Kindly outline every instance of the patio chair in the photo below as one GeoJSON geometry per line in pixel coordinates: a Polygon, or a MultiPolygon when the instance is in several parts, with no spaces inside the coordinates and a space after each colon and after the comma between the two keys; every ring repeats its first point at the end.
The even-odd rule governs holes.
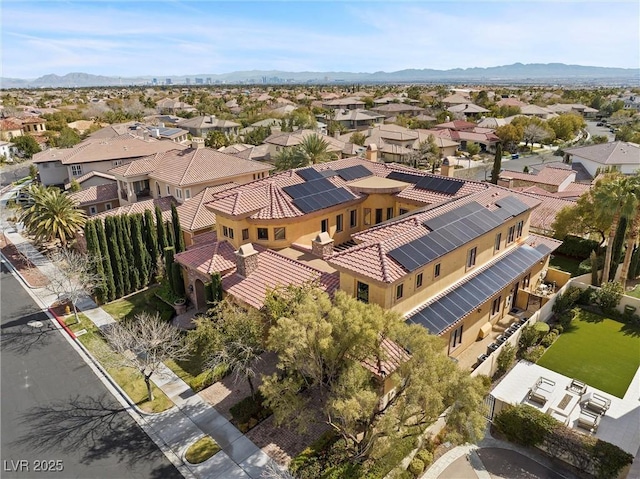
{"type": "Polygon", "coordinates": [[[592,433],[594,433],[597,431],[600,421],[601,416],[584,410],[581,411],[576,424],[578,427],[587,430],[592,433]]]}
{"type": "Polygon", "coordinates": [[[539,391],[533,388],[531,388],[529,392],[527,397],[528,399],[529,400],[538,404],[541,406],[545,405],[548,399],[546,396],[539,391]]]}
{"type": "Polygon", "coordinates": [[[603,396],[596,393],[590,393],[583,396],[583,400],[585,396],[587,400],[584,400],[582,405],[583,409],[589,411],[598,415],[604,415],[609,408],[611,403],[611,400],[603,396]]]}
{"type": "Polygon", "coordinates": [[[572,379],[571,383],[567,386],[567,390],[574,393],[582,395],[586,392],[587,388],[587,386],[585,383],[575,379],[572,379]]]}

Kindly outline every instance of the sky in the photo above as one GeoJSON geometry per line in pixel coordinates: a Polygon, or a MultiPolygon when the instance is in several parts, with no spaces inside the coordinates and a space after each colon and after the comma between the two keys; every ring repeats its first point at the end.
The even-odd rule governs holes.
{"type": "Polygon", "coordinates": [[[632,0],[602,2],[569,0],[527,2],[518,0],[490,1],[401,1],[391,0],[297,1],[135,0],[82,2],[73,0],[1,0],[2,77],[32,79],[50,73],[61,75],[76,72],[122,77],[215,74],[249,70],[374,72],[418,68],[442,69],[495,66],[516,63],[562,63],[595,66],[634,68],[640,67],[640,2],[632,0]]]}

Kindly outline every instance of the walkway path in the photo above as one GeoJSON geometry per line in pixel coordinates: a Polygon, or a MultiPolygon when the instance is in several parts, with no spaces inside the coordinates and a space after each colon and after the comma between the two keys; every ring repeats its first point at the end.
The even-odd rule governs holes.
{"type": "MultiPolygon", "coordinates": [[[[195,478],[219,479],[256,479],[261,477],[267,466],[273,467],[274,463],[264,452],[248,439],[224,417],[192,391],[187,384],[168,368],[164,368],[152,377],[153,382],[174,402],[175,406],[167,411],[156,414],[145,413],[132,405],[130,413],[134,413],[143,421],[138,421],[146,432],[155,440],[159,437],[162,442],[159,446],[166,454],[166,445],[181,462],[180,472],[195,478]],[[210,436],[221,446],[221,451],[200,465],[186,465],[182,459],[187,447],[196,440],[206,434],[210,436]]],[[[41,254],[23,237],[5,222],[3,217],[1,220],[6,238],[32,260],[36,267],[49,277],[61,274],[57,267],[41,254]]],[[[78,309],[100,328],[116,321],[87,296],[78,301],[78,309]]],[[[57,299],[55,294],[43,288],[30,290],[44,305],[51,306],[57,299]]],[[[132,404],[121,389],[119,392],[132,404]]],[[[167,454],[175,463],[176,457],[167,454]]]]}

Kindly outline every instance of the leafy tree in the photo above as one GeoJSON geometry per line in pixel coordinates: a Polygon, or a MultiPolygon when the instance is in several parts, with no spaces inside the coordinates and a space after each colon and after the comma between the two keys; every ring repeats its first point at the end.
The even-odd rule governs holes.
{"type": "Polygon", "coordinates": [[[591,137],[592,142],[595,144],[601,144],[609,142],[607,136],[603,135],[595,135],[591,137]]]}
{"type": "Polygon", "coordinates": [[[592,190],[593,197],[598,209],[598,214],[605,215],[613,214],[609,230],[609,234],[606,251],[604,268],[602,277],[603,281],[609,278],[609,274],[613,250],[613,245],[615,236],[621,217],[631,217],[634,213],[638,200],[634,193],[633,185],[627,177],[615,174],[610,174],[603,179],[598,181],[592,190]]]}
{"type": "Polygon", "coordinates": [[[112,323],[107,327],[103,329],[104,336],[117,355],[111,355],[114,365],[132,368],[138,371],[142,375],[147,386],[148,398],[152,402],[154,398],[151,382],[152,375],[162,367],[165,360],[187,360],[190,354],[190,349],[188,343],[184,341],[182,333],[170,324],[161,320],[159,314],[152,315],[146,312],[136,315],[134,319],[112,323]]]}
{"type": "Polygon", "coordinates": [[[216,149],[222,148],[230,145],[231,142],[228,136],[224,133],[220,131],[210,131],[205,140],[205,146],[216,149]]]}
{"type": "Polygon", "coordinates": [[[498,143],[496,146],[496,151],[493,164],[491,175],[491,184],[498,184],[499,176],[501,171],[502,155],[502,144],[498,143]]]}
{"type": "Polygon", "coordinates": [[[78,181],[74,178],[73,178],[70,183],[69,190],[67,190],[71,193],[75,193],[79,191],[81,191],[81,186],[78,181]]]}
{"type": "Polygon", "coordinates": [[[624,290],[620,282],[603,282],[598,290],[594,294],[594,302],[601,308],[603,312],[608,313],[612,311],[620,302],[624,293],[624,290]]]}
{"type": "Polygon", "coordinates": [[[207,315],[196,320],[196,329],[189,333],[206,359],[206,367],[212,372],[220,366],[224,366],[234,374],[234,381],[245,380],[249,383],[252,398],[255,398],[256,390],[253,381],[257,374],[259,357],[264,351],[263,341],[265,333],[262,318],[258,311],[254,309],[245,310],[232,302],[226,300],[218,303],[208,311],[207,315]]]}
{"type": "Polygon", "coordinates": [[[30,165],[29,166],[29,175],[32,179],[36,179],[36,178],[38,174],[38,169],[36,165],[32,164],[30,165]]]}
{"type": "Polygon", "coordinates": [[[603,244],[606,238],[606,233],[609,229],[612,219],[612,210],[602,210],[597,203],[591,190],[580,197],[574,206],[565,207],[559,211],[552,225],[555,238],[563,239],[569,234],[588,237],[598,234],[600,243],[603,244]]]}
{"type": "Polygon", "coordinates": [[[363,146],[366,140],[366,136],[363,133],[359,132],[354,132],[351,136],[350,138],[350,142],[357,145],[362,146],[363,146]]]}
{"type": "Polygon", "coordinates": [[[571,113],[566,113],[550,119],[547,123],[552,129],[554,131],[556,138],[564,140],[572,140],[580,130],[586,126],[583,118],[579,115],[571,113]]]}
{"type": "Polygon", "coordinates": [[[256,145],[260,145],[264,143],[264,140],[272,134],[271,127],[261,127],[263,126],[254,128],[252,131],[244,134],[243,139],[244,144],[256,145]]]}
{"type": "Polygon", "coordinates": [[[511,124],[507,124],[497,128],[495,133],[500,139],[505,146],[507,150],[512,152],[516,150],[518,144],[523,141],[524,135],[524,128],[520,126],[516,126],[511,124]]]}
{"type": "Polygon", "coordinates": [[[136,291],[140,289],[141,285],[139,272],[135,266],[135,256],[133,248],[133,243],[130,225],[130,218],[126,215],[121,215],[116,217],[120,224],[124,248],[126,255],[127,270],[128,274],[130,291],[136,291]]]}
{"type": "Polygon", "coordinates": [[[50,241],[59,240],[64,248],[67,243],[74,238],[77,232],[85,225],[86,215],[83,210],[78,209],[74,201],[65,193],[54,187],[47,187],[33,184],[28,187],[27,192],[32,201],[21,213],[19,220],[30,234],[34,235],[37,241],[50,241]]]}
{"type": "Polygon", "coordinates": [[[478,144],[474,143],[467,143],[467,148],[466,146],[467,151],[471,156],[475,156],[476,155],[480,152],[480,148],[478,144]]]}
{"type": "Polygon", "coordinates": [[[78,133],[74,130],[68,127],[64,127],[59,133],[58,137],[55,140],[55,146],[62,148],[69,148],[74,146],[79,143],[80,143],[81,139],[78,133]]]}
{"type": "Polygon", "coordinates": [[[628,178],[628,188],[630,196],[635,197],[635,210],[632,217],[630,227],[627,232],[625,253],[621,270],[620,281],[623,287],[626,286],[626,280],[635,278],[636,274],[636,269],[631,267],[632,260],[634,249],[638,243],[638,237],[640,233],[640,173],[628,178]]]}
{"type": "Polygon", "coordinates": [[[176,205],[173,202],[171,205],[171,210],[172,224],[174,239],[173,243],[177,254],[185,250],[185,246],[184,239],[180,226],[179,217],[176,205]]]}
{"type": "Polygon", "coordinates": [[[29,135],[23,135],[12,139],[12,143],[14,143],[14,145],[23,156],[27,158],[31,158],[34,154],[40,152],[41,148],[33,136],[29,135]]]}
{"type": "Polygon", "coordinates": [[[435,139],[434,135],[429,135],[426,140],[419,143],[418,148],[414,150],[408,157],[408,159],[411,165],[417,168],[425,164],[429,165],[432,171],[435,172],[435,169],[440,158],[440,151],[435,139]]]}
{"type": "Polygon", "coordinates": [[[100,250],[100,257],[102,261],[103,269],[105,277],[105,300],[114,300],[116,297],[116,290],[114,274],[111,264],[111,260],[110,258],[108,244],[103,223],[101,220],[95,220],[94,223],[98,243],[100,250]]]}

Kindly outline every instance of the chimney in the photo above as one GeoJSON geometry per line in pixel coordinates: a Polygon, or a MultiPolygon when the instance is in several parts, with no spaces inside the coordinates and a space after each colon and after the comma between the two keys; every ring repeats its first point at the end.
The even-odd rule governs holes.
{"type": "Polygon", "coordinates": [[[215,115],[210,115],[210,123],[213,123],[211,124],[215,123],[216,117],[215,115]]]}
{"type": "Polygon", "coordinates": [[[324,258],[330,256],[333,252],[334,241],[327,232],[323,232],[318,234],[316,238],[312,242],[312,254],[319,257],[324,258]]]}
{"type": "Polygon", "coordinates": [[[367,146],[366,153],[366,159],[371,162],[378,162],[378,148],[376,144],[372,143],[367,146]]]}
{"type": "Polygon", "coordinates": [[[258,268],[258,252],[253,247],[251,243],[246,244],[242,245],[236,253],[236,264],[237,274],[246,278],[258,268]]]}
{"type": "Polygon", "coordinates": [[[450,164],[449,158],[445,158],[442,162],[440,170],[441,172],[440,174],[443,176],[453,177],[454,166],[450,164]]]}
{"type": "Polygon", "coordinates": [[[160,128],[164,128],[165,126],[166,125],[162,122],[160,122],[159,125],[160,128]]]}
{"type": "Polygon", "coordinates": [[[154,136],[156,138],[160,138],[160,130],[158,128],[154,128],[152,131],[152,136],[154,136]]]}
{"type": "Polygon", "coordinates": [[[193,137],[191,143],[191,148],[194,149],[199,149],[204,148],[205,144],[205,142],[204,138],[198,137],[193,137]]]}
{"type": "Polygon", "coordinates": [[[144,129],[142,133],[143,140],[148,141],[149,139],[149,131],[145,129],[144,129]]]}

